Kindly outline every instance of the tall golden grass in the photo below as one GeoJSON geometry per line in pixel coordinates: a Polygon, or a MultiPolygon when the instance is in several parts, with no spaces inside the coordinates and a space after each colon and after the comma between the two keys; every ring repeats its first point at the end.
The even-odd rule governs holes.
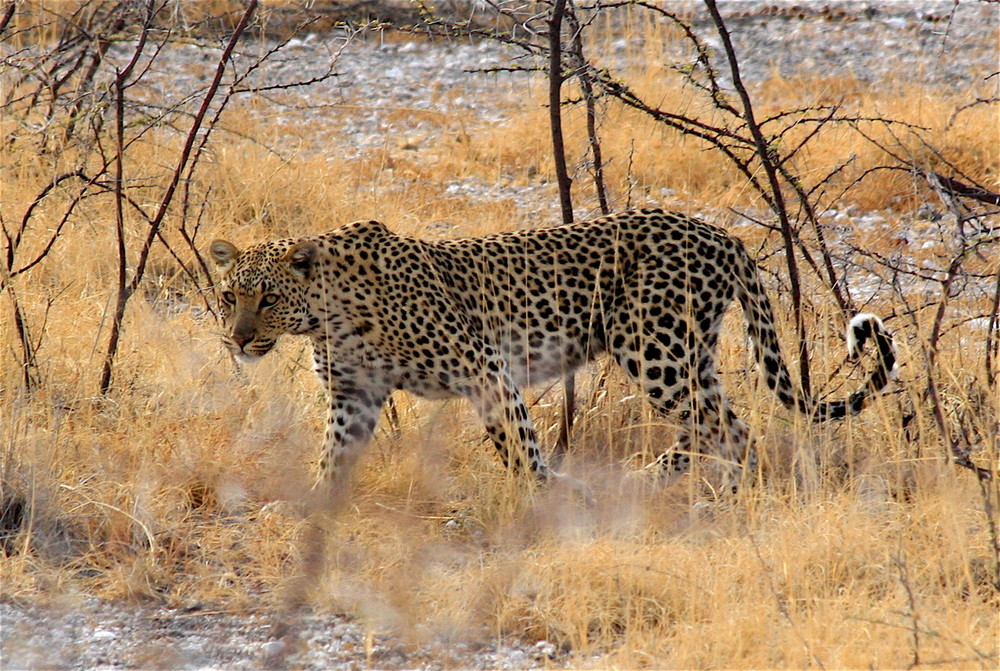
{"type": "MultiPolygon", "coordinates": [[[[983,493],[972,475],[950,464],[924,398],[923,316],[915,327],[901,317],[894,321],[904,365],[901,388],[841,425],[815,426],[779,409],[751,372],[740,314],[730,314],[721,350],[724,383],[739,412],[750,423],[762,455],[761,481],[730,501],[716,502],[693,475],[664,490],[627,473],[648,463],[671,442],[674,420],[655,416],[614,367],[596,362],[581,373],[580,419],[565,467],[593,487],[597,503],[591,508],[561,490],[529,487],[500,468],[472,411],[462,402],[433,403],[398,396],[395,423],[384,420],[358,472],[349,508],[329,523],[307,604],[347,612],[373,629],[397,631],[405,640],[510,638],[553,641],[569,654],[561,663],[607,667],[896,668],[917,664],[954,668],[997,667],[996,539],[990,535],[988,500],[996,511],[996,482],[983,493]],[[900,422],[912,405],[918,412],[907,431],[900,422]]],[[[0,322],[0,495],[27,503],[28,515],[0,564],[0,598],[44,600],[84,594],[240,611],[279,609],[300,574],[311,522],[272,501],[297,501],[311,479],[322,429],[324,403],[310,370],[308,344],[291,338],[256,367],[237,371],[218,345],[216,323],[202,308],[208,299],[183,278],[165,250],[157,248],[152,277],[128,313],[113,389],[106,398],[95,394],[116,276],[112,199],[84,202],[46,260],[12,282],[37,345],[40,387],[23,395],[17,336],[7,301],[0,322]]],[[[202,217],[201,242],[219,236],[244,242],[321,232],[358,218],[379,218],[401,233],[425,236],[468,235],[555,222],[524,218],[526,209],[552,209],[554,184],[543,202],[450,196],[445,186],[457,177],[515,184],[553,184],[540,85],[527,103],[513,100],[509,125],[457,133],[473,120],[441,116],[441,139],[356,160],[302,154],[279,159],[256,144],[226,138],[196,175],[199,193],[211,193],[202,217]]],[[[727,207],[756,207],[739,176],[703,147],[620,110],[609,109],[603,136],[616,203],[651,202],[715,213],[725,224],[727,207]]],[[[886,95],[860,82],[776,79],[755,91],[773,109],[793,107],[835,90],[867,114],[881,113],[930,129],[925,136],[967,174],[988,185],[1000,184],[994,107],[965,110],[960,125],[950,117],[968,98],[908,84],[886,95]]],[[[984,332],[961,328],[962,315],[984,315],[988,299],[969,293],[951,306],[935,372],[952,420],[961,409],[983,437],[995,439],[1000,397],[984,383],[984,332]]],[[[925,224],[911,216],[920,194],[904,175],[875,175],[845,195],[837,206],[883,211],[889,232],[850,231],[857,244],[888,255],[899,248],[891,233],[925,224]]],[[[840,370],[842,346],[833,307],[809,315],[817,382],[822,392],[841,397],[862,379],[840,370]]],[[[6,222],[24,210],[55,170],[47,156],[4,155],[2,205],[6,222]]],[[[796,166],[802,175],[818,174],[854,153],[859,170],[886,160],[870,143],[846,129],[823,134],[796,166]]],[[[180,146],[163,134],[128,150],[128,169],[135,175],[161,175],[180,146]]],[[[560,417],[556,392],[534,391],[531,411],[547,445],[554,443],[560,417]]],[[[267,145],[279,131],[234,108],[224,124],[267,145]]],[[[66,200],[48,198],[25,247],[37,251],[66,200]]],[[[585,153],[582,120],[573,115],[569,135],[575,156],[585,153]]],[[[885,314],[903,309],[885,295],[870,307],[885,314]]],[[[997,447],[987,445],[973,457],[996,467],[997,447]]],[[[997,273],[994,256],[969,261],[984,273],[997,273]]],[[[142,238],[143,223],[128,217],[129,240],[142,238]]],[[[745,224],[739,234],[759,244],[766,236],[745,224]]],[[[323,122],[334,129],[351,113],[347,107],[323,122]]],[[[163,233],[183,253],[174,224],[163,233]]],[[[786,318],[786,296],[771,292],[786,318]]],[[[692,95],[678,84],[671,99],[692,95]]],[[[782,318],[786,343],[794,329],[782,318]]]]}

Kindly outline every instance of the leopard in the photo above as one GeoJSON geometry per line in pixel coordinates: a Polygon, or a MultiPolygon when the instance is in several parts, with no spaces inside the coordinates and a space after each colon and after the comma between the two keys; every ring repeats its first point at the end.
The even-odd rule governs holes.
{"type": "Polygon", "coordinates": [[[847,329],[848,358],[857,359],[869,340],[877,347],[876,365],[861,388],[840,400],[818,401],[794,384],[780,348],[773,309],[758,268],[740,239],[718,226],[681,213],[650,208],[633,210],[568,224],[495,233],[487,236],[426,240],[395,233],[380,221],[355,221],[320,235],[267,241],[242,250],[226,240],[214,240],[208,250],[216,268],[224,347],[239,361],[254,362],[269,353],[283,334],[306,336],[311,340],[314,368],[329,403],[316,483],[333,486],[347,478],[373,434],[388,398],[399,389],[430,399],[465,398],[474,406],[505,468],[530,472],[540,482],[566,477],[546,461],[521,389],[551,382],[608,353],[643,392],[658,414],[678,413],[681,421],[672,445],[650,465],[668,481],[690,470],[693,457],[711,458],[724,465],[723,480],[731,488],[758,467],[755,446],[746,423],[735,413],[721,386],[717,353],[723,317],[735,299],[741,304],[755,363],[766,386],[783,405],[820,423],[858,414],[887,386],[897,367],[894,338],[877,315],[862,312],[851,319],[847,329]]]}

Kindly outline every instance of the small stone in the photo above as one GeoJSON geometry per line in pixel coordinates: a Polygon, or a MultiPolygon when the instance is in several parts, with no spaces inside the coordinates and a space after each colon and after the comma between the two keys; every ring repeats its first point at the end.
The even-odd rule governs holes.
{"type": "Polygon", "coordinates": [[[272,641],[265,643],[262,647],[262,652],[269,657],[280,655],[287,647],[286,643],[282,641],[272,641]]]}

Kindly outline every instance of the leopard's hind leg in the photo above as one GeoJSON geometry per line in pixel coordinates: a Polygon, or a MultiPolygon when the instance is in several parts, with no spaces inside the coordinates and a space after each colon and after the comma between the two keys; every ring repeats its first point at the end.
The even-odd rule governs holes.
{"type": "Polygon", "coordinates": [[[680,408],[681,426],[675,444],[659,456],[657,463],[662,478],[670,482],[689,470],[692,456],[702,455],[714,458],[713,471],[722,472],[722,491],[733,491],[743,477],[744,465],[750,474],[756,471],[756,456],[747,426],[732,410],[719,381],[715,360],[718,327],[696,333],[683,317],[671,316],[669,329],[655,329],[646,332],[640,337],[634,321],[623,318],[616,321],[617,329],[612,335],[611,350],[621,367],[640,384],[654,408],[663,415],[680,408]]]}

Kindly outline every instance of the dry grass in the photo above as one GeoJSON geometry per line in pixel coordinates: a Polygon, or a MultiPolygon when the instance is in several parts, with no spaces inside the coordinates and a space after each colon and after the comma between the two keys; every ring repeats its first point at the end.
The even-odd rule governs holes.
{"type": "MultiPolygon", "coordinates": [[[[994,548],[980,491],[972,476],[945,463],[939,438],[919,397],[924,383],[920,332],[899,321],[905,391],[878,402],[861,417],[833,426],[811,426],[777,409],[748,371],[739,313],[732,314],[723,347],[724,380],[737,408],[760,438],[763,482],[729,503],[713,503],[693,476],[664,491],[624,475],[670,443],[672,422],[654,416],[617,372],[597,363],[582,375],[581,417],[567,468],[594,487],[598,504],[588,508],[562,490],[532,490],[503,473],[468,406],[397,399],[398,427],[384,421],[357,477],[350,508],[327,525],[322,566],[307,596],[316,609],[337,609],[416,641],[430,637],[547,639],[603,667],[905,667],[916,661],[952,668],[996,668],[998,594],[991,588],[994,548]],[[908,441],[900,427],[900,402],[918,405],[919,438],[908,441]]],[[[157,288],[131,305],[111,395],[95,397],[115,271],[111,198],[85,202],[48,259],[13,284],[38,343],[41,388],[31,397],[20,394],[19,357],[9,301],[2,305],[0,389],[0,494],[26,503],[26,524],[0,563],[0,598],[53,599],[70,593],[239,610],[279,608],[301,570],[310,523],[263,505],[299,497],[311,477],[324,414],[305,343],[292,339],[256,367],[239,373],[223,355],[201,296],[177,274],[166,252],[156,251],[157,288]]],[[[553,205],[448,196],[447,181],[463,177],[523,184],[551,180],[543,111],[517,111],[504,129],[447,134],[441,142],[353,161],[301,156],[283,162],[252,144],[226,141],[198,176],[200,190],[212,193],[203,217],[201,241],[220,235],[239,242],[319,232],[357,218],[380,218],[400,232],[425,236],[473,234],[544,222],[523,220],[525,210],[553,205]]],[[[610,110],[604,140],[616,197],[722,212],[726,206],[754,207],[739,177],[696,142],[665,133],[626,113],[610,110]]],[[[849,92],[860,109],[922,124],[955,164],[988,186],[1000,184],[994,107],[964,111],[962,124],[947,123],[960,100],[908,85],[884,97],[851,81],[772,81],[756,93],[776,109],[849,92]]],[[[951,331],[942,343],[939,374],[952,407],[978,408],[970,421],[987,437],[1000,410],[996,392],[981,399],[983,332],[951,331]]],[[[876,177],[848,192],[839,205],[886,210],[890,227],[903,227],[918,195],[904,177],[876,177]]],[[[20,214],[52,172],[37,156],[10,155],[3,160],[3,209],[20,214]]],[[[847,130],[822,137],[797,166],[803,175],[818,174],[852,153],[860,156],[858,169],[884,161],[868,143],[847,130]]],[[[835,318],[830,312],[811,316],[818,378],[835,397],[858,383],[835,369],[842,359],[835,318]]],[[[162,174],[174,140],[161,137],[129,152],[133,174],[162,174]]],[[[531,409],[547,445],[554,443],[559,405],[552,391],[531,409]]],[[[264,141],[281,131],[233,110],[228,126],[264,141]]],[[[986,303],[978,297],[952,307],[955,315],[982,314],[986,303]]],[[[41,224],[28,234],[26,259],[44,242],[41,224]]],[[[891,234],[873,238],[855,231],[862,245],[892,245],[891,234]]],[[[57,216],[65,202],[55,197],[36,221],[57,216]]],[[[573,148],[581,156],[584,133],[574,117],[573,148]]],[[[996,272],[996,258],[979,261],[984,272],[996,272]]],[[[885,299],[873,307],[884,313],[899,307],[885,299]]],[[[444,118],[447,129],[463,128],[462,119],[444,118]]],[[[761,233],[744,228],[745,238],[761,242],[761,233]]],[[[174,226],[165,235],[183,251],[174,226]]],[[[129,221],[133,242],[143,225],[129,221]]],[[[995,450],[975,457],[996,462],[995,450]]]]}

